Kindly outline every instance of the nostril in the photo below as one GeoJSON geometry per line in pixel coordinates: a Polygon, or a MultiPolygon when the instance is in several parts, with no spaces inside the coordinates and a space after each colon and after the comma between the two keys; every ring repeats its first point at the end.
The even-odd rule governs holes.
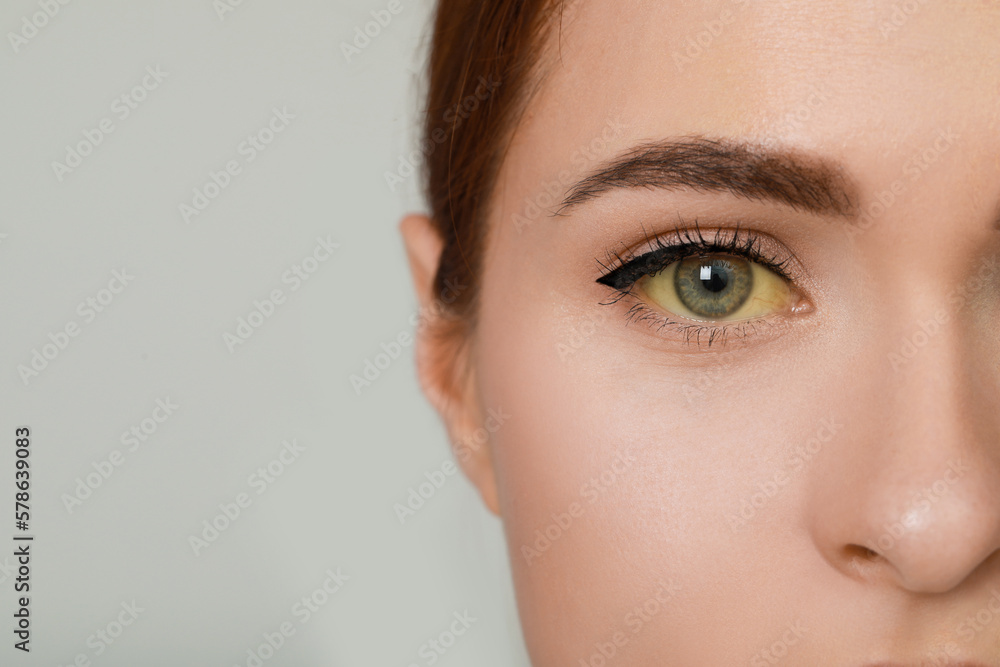
{"type": "Polygon", "coordinates": [[[849,545],[845,547],[845,553],[848,558],[855,559],[859,559],[867,561],[872,561],[882,557],[875,551],[866,547],[858,545],[849,545]]]}
{"type": "Polygon", "coordinates": [[[852,544],[844,547],[843,551],[845,561],[856,574],[865,577],[873,573],[873,568],[879,561],[883,560],[881,554],[869,548],[859,545],[852,544]]]}

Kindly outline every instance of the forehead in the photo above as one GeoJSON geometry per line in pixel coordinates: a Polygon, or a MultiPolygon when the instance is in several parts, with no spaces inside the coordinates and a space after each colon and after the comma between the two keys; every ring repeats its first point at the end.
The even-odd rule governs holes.
{"type": "Polygon", "coordinates": [[[995,133],[1000,112],[1000,3],[905,0],[895,3],[807,0],[764,2],[758,0],[674,1],[580,0],[569,5],[560,25],[551,34],[543,82],[519,125],[505,166],[517,165],[505,173],[500,187],[523,192],[571,165],[572,157],[617,126],[611,152],[641,141],[696,134],[791,146],[842,158],[854,151],[856,161],[875,160],[931,142],[946,128],[964,137],[982,137],[969,145],[995,155],[1000,146],[995,133]]]}

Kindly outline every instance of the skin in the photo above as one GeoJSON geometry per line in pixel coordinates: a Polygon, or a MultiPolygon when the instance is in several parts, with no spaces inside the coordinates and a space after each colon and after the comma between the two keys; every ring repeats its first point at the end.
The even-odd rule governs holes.
{"type": "MultiPolygon", "coordinates": [[[[770,3],[583,0],[566,9],[556,56],[544,60],[545,79],[514,135],[494,192],[477,328],[466,338],[419,336],[418,363],[422,387],[447,424],[453,442],[468,442],[493,407],[510,415],[483,446],[460,450],[462,467],[504,524],[524,634],[534,665],[960,665],[1000,666],[1000,270],[989,261],[1000,253],[1000,7],[997,3],[931,1],[893,19],[893,3],[788,0],[770,3]],[[793,258],[802,310],[771,315],[752,333],[709,346],[686,341],[683,334],[625,317],[635,296],[606,306],[611,290],[597,283],[609,249],[642,248],[646,235],[665,234],[696,219],[703,232],[741,224],[793,258]],[[872,217],[853,221],[719,192],[655,188],[610,190],[558,216],[551,215],[574,182],[637,143],[701,135],[787,148],[841,165],[862,212],[900,182],[891,204],[872,217]],[[731,19],[689,63],[674,57],[725,10],[731,19]],[[553,180],[561,183],[558,196],[525,226],[514,222],[553,180]],[[603,134],[607,144],[582,161],[573,156],[603,134]]],[[[429,306],[440,242],[425,216],[410,215],[401,224],[418,296],[429,306]]]]}

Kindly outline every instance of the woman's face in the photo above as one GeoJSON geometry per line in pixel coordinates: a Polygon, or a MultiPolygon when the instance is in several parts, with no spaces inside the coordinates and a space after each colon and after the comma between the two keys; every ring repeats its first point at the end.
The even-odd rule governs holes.
{"type": "Polygon", "coordinates": [[[498,179],[483,270],[479,324],[470,345],[477,411],[505,415],[489,442],[491,478],[479,486],[496,501],[505,526],[523,628],[535,665],[943,665],[974,661],[1000,666],[1000,72],[1000,3],[915,0],[886,3],[803,0],[686,2],[586,0],[570,7],[552,36],[543,83],[519,124],[498,179]]]}

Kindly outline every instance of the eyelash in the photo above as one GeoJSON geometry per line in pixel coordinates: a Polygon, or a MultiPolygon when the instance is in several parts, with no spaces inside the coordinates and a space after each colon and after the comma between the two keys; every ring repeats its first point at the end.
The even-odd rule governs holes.
{"type": "Polygon", "coordinates": [[[762,236],[750,230],[742,231],[737,224],[733,230],[715,229],[714,236],[706,237],[695,219],[690,226],[682,228],[683,221],[675,226],[673,234],[677,240],[666,242],[662,236],[650,237],[647,232],[645,244],[651,249],[641,255],[630,249],[622,251],[608,249],[605,261],[596,260],[605,272],[595,281],[612,289],[614,295],[600,305],[613,305],[626,298],[636,298],[635,302],[625,314],[628,322],[648,321],[657,332],[668,329],[682,333],[687,344],[694,341],[700,349],[706,336],[708,348],[718,341],[722,346],[730,335],[743,339],[756,333],[757,325],[768,321],[762,318],[720,325],[677,321],[650,307],[635,294],[635,285],[643,277],[656,274],[678,261],[694,256],[709,254],[731,254],[764,266],[795,287],[796,283],[788,269],[791,257],[778,258],[762,248],[762,236]]]}

